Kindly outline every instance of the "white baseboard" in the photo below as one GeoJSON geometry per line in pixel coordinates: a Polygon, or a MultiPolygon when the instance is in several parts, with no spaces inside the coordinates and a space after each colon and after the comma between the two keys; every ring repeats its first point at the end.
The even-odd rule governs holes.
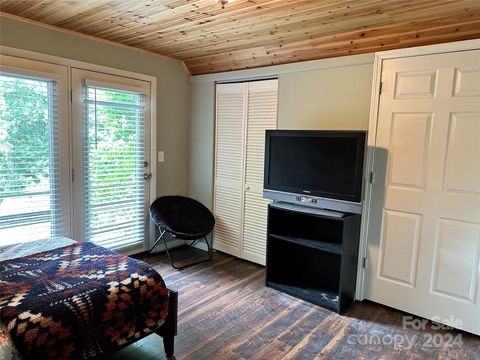
{"type": "Polygon", "coordinates": [[[208,251],[208,248],[204,241],[200,241],[202,242],[198,242],[193,246],[196,248],[206,251],[208,251]]]}
{"type": "MultiPolygon", "coordinates": [[[[205,239],[200,239],[195,243],[194,247],[205,251],[208,251],[208,248],[204,240],[205,239]]],[[[212,243],[211,234],[209,235],[207,235],[207,240],[211,246],[212,243]]]]}

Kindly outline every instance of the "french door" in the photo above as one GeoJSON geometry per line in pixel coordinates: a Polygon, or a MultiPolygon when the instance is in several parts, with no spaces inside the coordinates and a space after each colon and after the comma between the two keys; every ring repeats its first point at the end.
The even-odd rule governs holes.
{"type": "Polygon", "coordinates": [[[145,129],[150,129],[150,83],[144,81],[77,69],[72,69],[73,150],[74,220],[74,238],[91,241],[109,248],[133,252],[145,249],[145,239],[149,238],[148,218],[150,167],[150,133],[145,129]]]}
{"type": "Polygon", "coordinates": [[[151,185],[150,142],[150,82],[136,79],[7,56],[0,56],[0,246],[26,241],[46,239],[56,236],[70,237],[78,241],[91,241],[112,249],[133,253],[144,250],[154,230],[147,219],[151,185]]]}
{"type": "Polygon", "coordinates": [[[480,335],[480,50],[443,54],[384,60],[382,67],[383,90],[380,99],[374,166],[375,175],[368,232],[368,265],[366,271],[365,298],[475,333],[480,335]]]}
{"type": "Polygon", "coordinates": [[[21,242],[60,236],[70,236],[70,201],[68,124],[67,67],[12,57],[0,54],[1,69],[0,74],[0,246],[21,242]]]}

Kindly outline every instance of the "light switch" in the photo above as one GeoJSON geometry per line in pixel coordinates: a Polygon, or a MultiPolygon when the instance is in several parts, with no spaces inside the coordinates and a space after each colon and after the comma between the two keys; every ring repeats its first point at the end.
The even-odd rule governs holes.
{"type": "Polygon", "coordinates": [[[158,162],[163,162],[165,161],[164,156],[164,151],[158,151],[158,157],[157,155],[158,162]]]}

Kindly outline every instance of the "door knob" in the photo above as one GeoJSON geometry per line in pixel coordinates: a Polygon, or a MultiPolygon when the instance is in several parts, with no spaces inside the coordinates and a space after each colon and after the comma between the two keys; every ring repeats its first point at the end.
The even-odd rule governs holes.
{"type": "Polygon", "coordinates": [[[145,180],[147,180],[151,178],[152,176],[152,174],[150,173],[144,173],[143,175],[145,180]]]}

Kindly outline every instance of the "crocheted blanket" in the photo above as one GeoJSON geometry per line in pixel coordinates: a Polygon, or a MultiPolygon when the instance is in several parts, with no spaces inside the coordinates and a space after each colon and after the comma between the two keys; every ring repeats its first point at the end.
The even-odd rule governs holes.
{"type": "Polygon", "coordinates": [[[151,333],[164,323],[168,308],[168,292],[160,275],[144,262],[130,258],[91,243],[86,242],[67,246],[23,257],[0,262],[0,322],[7,327],[14,344],[24,359],[83,359],[103,357],[151,333]]]}

